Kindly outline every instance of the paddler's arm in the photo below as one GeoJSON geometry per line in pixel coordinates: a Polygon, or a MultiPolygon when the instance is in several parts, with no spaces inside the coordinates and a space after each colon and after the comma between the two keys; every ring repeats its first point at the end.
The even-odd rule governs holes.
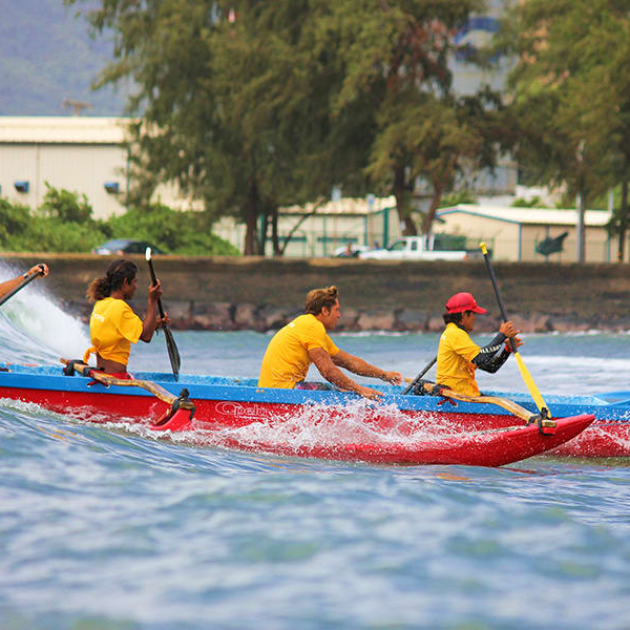
{"type": "Polygon", "coordinates": [[[394,371],[387,371],[372,365],[360,358],[340,350],[332,359],[335,365],[342,367],[358,375],[375,378],[397,385],[401,383],[403,378],[401,373],[394,371]]]}
{"type": "Polygon", "coordinates": [[[520,347],[524,342],[517,336],[520,331],[515,330],[512,323],[509,321],[502,324],[499,332],[488,345],[481,348],[479,353],[471,362],[480,369],[489,373],[496,373],[508,359],[511,351],[505,342],[508,337],[511,337],[513,342],[516,347],[520,347]]]}
{"type": "Polygon", "coordinates": [[[307,352],[311,360],[315,365],[322,376],[328,381],[340,388],[341,390],[354,392],[362,396],[376,401],[382,397],[382,393],[367,387],[365,387],[355,382],[344,374],[334,363],[330,355],[322,348],[313,348],[307,352]]]}
{"type": "Polygon", "coordinates": [[[155,331],[159,324],[158,311],[158,301],[162,294],[162,288],[159,278],[155,285],[150,285],[148,291],[148,299],[147,310],[143,322],[143,330],[140,339],[147,343],[150,342],[155,331]]]}
{"type": "Polygon", "coordinates": [[[47,265],[41,262],[40,264],[33,266],[29,271],[10,280],[0,283],[0,297],[11,291],[17,287],[26,279],[34,274],[38,274],[45,278],[49,273],[49,269],[47,265]]]}

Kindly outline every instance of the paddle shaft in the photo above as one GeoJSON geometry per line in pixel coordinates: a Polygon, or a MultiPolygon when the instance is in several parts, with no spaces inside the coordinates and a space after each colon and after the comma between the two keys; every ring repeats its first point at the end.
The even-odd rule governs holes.
{"type": "MultiPolygon", "coordinates": [[[[508,341],[516,360],[522,377],[541,414],[551,417],[549,409],[528,370],[514,342],[511,338],[508,341]]],[[[504,322],[508,321],[507,313],[499,290],[498,284],[485,243],[481,243],[480,246],[489,274],[500,310],[502,318],[504,322]]]]}
{"type": "MultiPolygon", "coordinates": [[[[474,397],[464,395],[445,387],[441,387],[439,395],[444,397],[471,403],[480,403],[493,404],[503,408],[510,412],[514,416],[529,423],[536,421],[540,421],[542,427],[553,428],[557,425],[553,420],[535,415],[526,409],[514,402],[510,400],[498,397],[480,395],[482,396],[474,397]]],[[[436,385],[432,383],[424,382],[423,387],[427,394],[432,394],[436,385]]]]}
{"type": "Polygon", "coordinates": [[[31,275],[26,278],[16,287],[10,291],[0,298],[0,306],[10,299],[12,297],[31,282],[37,278],[42,273],[36,273],[31,275]]]}
{"type": "MultiPolygon", "coordinates": [[[[485,244],[481,243],[482,251],[485,263],[490,277],[501,314],[504,323],[508,321],[507,311],[506,310],[498,287],[498,283],[485,244]]],[[[512,351],[516,353],[516,347],[511,338],[509,338],[509,343],[512,351]]]]}
{"type": "MultiPolygon", "coordinates": [[[[175,380],[178,380],[179,371],[181,363],[180,355],[172,334],[164,322],[163,326],[169,359],[175,380]]],[[[147,260],[153,286],[157,284],[157,280],[152,260],[150,256],[150,250],[147,248],[147,260]]],[[[162,319],[164,319],[165,315],[160,298],[158,298],[157,302],[159,314],[162,319]]]]}
{"type": "Polygon", "coordinates": [[[417,384],[420,380],[429,370],[437,361],[437,354],[431,361],[415,378],[410,384],[402,393],[402,395],[408,394],[417,384]]]}
{"type": "MultiPolygon", "coordinates": [[[[157,280],[152,260],[153,259],[149,258],[147,260],[150,272],[152,284],[154,287],[157,283],[157,280]]],[[[165,318],[165,316],[160,297],[157,301],[158,309],[161,318],[165,318]]]]}

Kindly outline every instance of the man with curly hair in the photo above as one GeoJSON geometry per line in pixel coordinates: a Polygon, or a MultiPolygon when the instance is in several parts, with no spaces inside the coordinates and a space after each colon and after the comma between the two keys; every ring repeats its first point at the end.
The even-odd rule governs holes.
{"type": "Polygon", "coordinates": [[[261,367],[258,385],[264,387],[307,389],[314,388],[312,384],[304,383],[310,364],[314,363],[322,376],[341,390],[354,392],[370,399],[378,399],[382,396],[381,392],[357,383],[342,372],[340,367],[360,376],[376,378],[395,384],[400,384],[403,376],[397,371],[387,371],[372,365],[360,358],[340,350],[328,335],[330,331],[334,330],[341,316],[338,289],[334,286],[313,290],[308,293],[305,306],[305,314],[299,316],[276,333],[268,345],[261,367]]]}

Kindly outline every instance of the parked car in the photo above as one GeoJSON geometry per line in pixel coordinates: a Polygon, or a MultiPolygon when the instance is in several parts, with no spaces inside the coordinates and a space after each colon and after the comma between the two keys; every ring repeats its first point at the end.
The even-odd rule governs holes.
{"type": "Polygon", "coordinates": [[[131,239],[113,239],[92,250],[94,254],[109,255],[113,254],[117,255],[130,254],[145,254],[147,246],[151,248],[153,254],[162,254],[166,253],[159,248],[146,241],[131,239]]]}
{"type": "Polygon", "coordinates": [[[385,249],[374,250],[360,253],[358,257],[362,259],[383,260],[465,260],[469,257],[467,251],[441,248],[437,235],[418,236],[402,237],[396,240],[385,249]]]}

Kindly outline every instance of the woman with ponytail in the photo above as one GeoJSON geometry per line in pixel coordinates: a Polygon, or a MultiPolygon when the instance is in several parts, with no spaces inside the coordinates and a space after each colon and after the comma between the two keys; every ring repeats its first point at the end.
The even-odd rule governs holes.
{"type": "Polygon", "coordinates": [[[86,297],[95,303],[90,319],[90,332],[92,347],[87,350],[83,359],[84,363],[88,363],[89,355],[95,353],[97,368],[121,378],[132,378],[127,372],[127,366],[131,344],[135,344],[140,339],[149,343],[156,329],[163,323],[158,314],[157,303],[162,294],[161,281],[149,286],[147,311],[143,321],[133,311],[127,301],[132,298],[137,288],[137,267],[133,262],[122,259],[114,261],[109,267],[105,276],[94,279],[89,286],[86,297]]]}

